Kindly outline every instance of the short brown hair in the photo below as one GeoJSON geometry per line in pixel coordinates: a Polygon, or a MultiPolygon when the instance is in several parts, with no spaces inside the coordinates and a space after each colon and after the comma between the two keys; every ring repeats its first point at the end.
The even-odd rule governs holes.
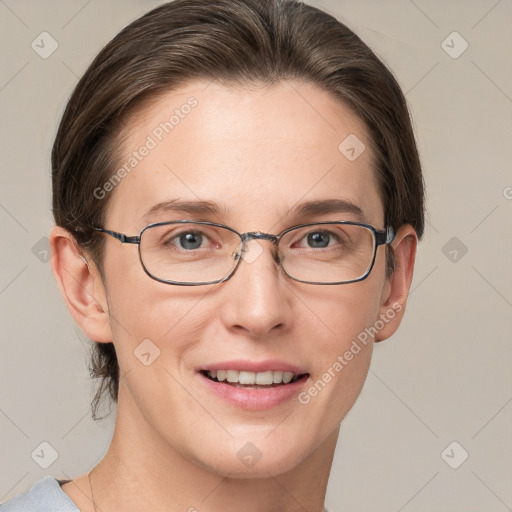
{"type": "MultiPolygon", "coordinates": [[[[231,84],[260,83],[270,85],[284,79],[298,79],[312,83],[335,96],[359,116],[367,127],[375,161],[375,173],[384,206],[385,224],[395,228],[411,223],[420,239],[424,229],[424,189],[420,162],[406,101],[394,76],[364,42],[346,26],[325,12],[296,0],[176,0],[155,8],[127,26],[100,51],[74,89],[61,120],[52,151],[53,212],[56,223],[72,233],[81,247],[88,252],[104,279],[102,260],[103,238],[91,230],[89,226],[103,226],[109,197],[98,199],[93,191],[108,181],[122,157],[119,153],[121,129],[129,113],[142,106],[145,100],[168,91],[191,79],[212,79],[231,84]]],[[[119,368],[113,343],[93,343],[91,375],[102,379],[93,402],[93,418],[105,390],[117,403],[119,380],[119,368]]],[[[393,270],[393,257],[388,251],[388,269],[393,270]]]]}

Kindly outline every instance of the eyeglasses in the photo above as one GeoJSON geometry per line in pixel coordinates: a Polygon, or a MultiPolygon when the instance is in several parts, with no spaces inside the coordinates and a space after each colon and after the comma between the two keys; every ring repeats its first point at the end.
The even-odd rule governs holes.
{"type": "Polygon", "coordinates": [[[253,239],[267,240],[276,245],[275,258],[287,276],[296,281],[312,284],[344,284],[363,280],[368,276],[374,264],[378,245],[388,245],[394,240],[395,234],[392,226],[380,231],[368,224],[348,221],[334,221],[299,225],[288,228],[277,235],[257,232],[240,233],[229,227],[216,222],[180,220],[176,221],[153,223],[143,228],[138,236],[130,236],[101,228],[91,228],[109,235],[124,243],[138,244],[140,261],[144,270],[149,277],[163,283],[190,286],[220,283],[232,278],[247,250],[247,242],[253,239]]]}

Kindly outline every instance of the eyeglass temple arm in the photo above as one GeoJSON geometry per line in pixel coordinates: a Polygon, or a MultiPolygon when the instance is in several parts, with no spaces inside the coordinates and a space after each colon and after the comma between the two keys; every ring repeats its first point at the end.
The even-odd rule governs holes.
{"type": "Polygon", "coordinates": [[[380,231],[376,231],[376,241],[377,245],[389,244],[390,243],[394,241],[395,235],[394,229],[390,226],[389,226],[384,230],[380,231]]]}
{"type": "Polygon", "coordinates": [[[140,236],[128,236],[122,233],[117,232],[100,228],[92,228],[95,230],[109,235],[115,238],[123,243],[138,244],[140,243],[140,236]]]}

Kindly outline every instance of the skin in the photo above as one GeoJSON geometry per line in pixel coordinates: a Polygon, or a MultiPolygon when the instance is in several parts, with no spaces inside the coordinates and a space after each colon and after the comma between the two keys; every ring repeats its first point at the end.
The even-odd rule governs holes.
{"type": "MultiPolygon", "coordinates": [[[[346,285],[320,286],[296,282],[286,277],[274,261],[270,241],[251,241],[263,250],[251,264],[243,261],[233,278],[221,284],[194,287],[170,286],[151,279],[142,271],[136,245],[126,245],[105,236],[105,284],[91,261],[82,260],[71,235],[58,226],[51,231],[52,269],[70,312],[86,335],[97,342],[114,342],[122,372],[114,437],[107,453],[91,473],[96,509],[104,512],[149,510],[173,512],[197,509],[202,512],[321,511],[341,421],[356,401],[368,372],[374,342],[369,343],[306,405],[294,399],[264,411],[245,411],[221,401],[202,386],[194,369],[210,363],[234,359],[280,359],[306,369],[310,376],[306,389],[323,375],[366,327],[371,326],[390,309],[401,308],[372,341],[381,341],[392,335],[401,323],[412,278],[417,238],[411,225],[401,226],[393,243],[398,267],[390,279],[385,276],[385,248],[379,247],[374,267],[367,280],[346,285]],[[144,339],[150,339],[161,351],[159,358],[146,367],[132,353],[144,339]],[[256,465],[247,468],[236,455],[247,442],[253,443],[263,455],[256,465]]],[[[270,87],[235,88],[195,80],[159,98],[130,119],[124,146],[127,155],[142,145],[154,128],[193,95],[199,104],[113,190],[105,227],[134,236],[149,222],[194,218],[191,214],[168,213],[142,220],[143,213],[155,204],[168,199],[209,200],[230,207],[230,213],[194,217],[228,225],[240,232],[259,231],[275,234],[302,221],[359,220],[350,212],[298,219],[288,213],[297,202],[321,199],[344,199],[360,206],[368,223],[383,230],[383,207],[374,174],[369,140],[362,122],[335,98],[311,84],[284,81],[270,87]],[[349,161],[337,148],[349,134],[356,134],[367,148],[355,161],[349,161]]],[[[64,485],[63,490],[84,511],[94,511],[87,474],[64,485]]]]}

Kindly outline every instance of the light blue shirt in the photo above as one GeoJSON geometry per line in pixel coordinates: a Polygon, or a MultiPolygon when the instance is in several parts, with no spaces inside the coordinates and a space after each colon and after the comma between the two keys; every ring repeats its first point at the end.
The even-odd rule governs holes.
{"type": "Polygon", "coordinates": [[[21,494],[0,505],[0,512],[81,512],[75,504],[62,490],[58,481],[53,476],[46,476],[34,484],[27,493],[21,494]]]}
{"type": "MultiPolygon", "coordinates": [[[[62,490],[58,481],[53,476],[46,476],[34,484],[27,493],[21,494],[0,505],[0,512],[80,512],[79,508],[73,502],[62,490]]],[[[325,512],[330,512],[326,507],[325,512]]]]}

